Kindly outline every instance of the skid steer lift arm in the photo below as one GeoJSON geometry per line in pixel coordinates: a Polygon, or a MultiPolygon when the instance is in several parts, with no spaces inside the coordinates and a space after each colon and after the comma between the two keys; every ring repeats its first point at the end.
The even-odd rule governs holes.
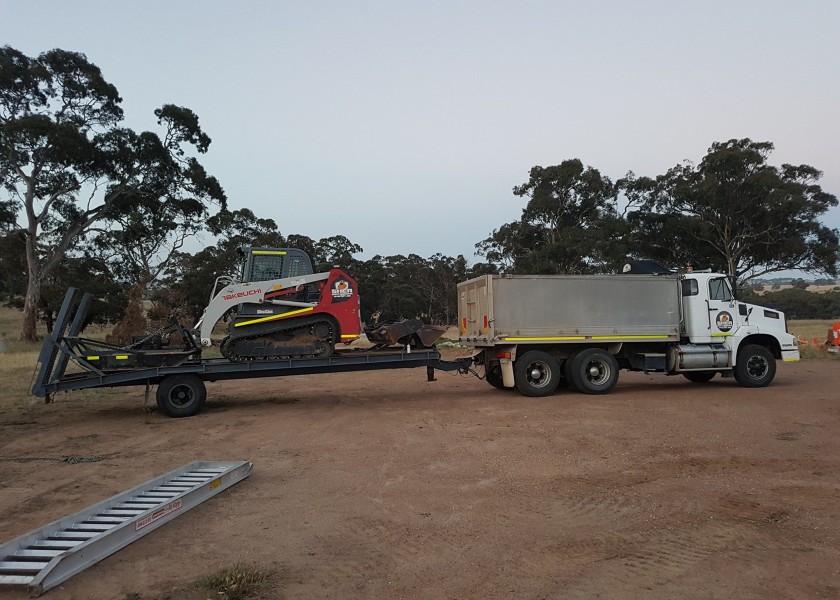
{"type": "Polygon", "coordinates": [[[330,273],[318,273],[310,275],[275,280],[240,283],[232,284],[225,287],[212,299],[194,328],[199,334],[203,346],[211,346],[211,333],[215,325],[224,314],[233,308],[245,303],[260,304],[268,303],[283,306],[290,306],[300,308],[314,307],[318,303],[295,302],[281,299],[267,300],[265,295],[291,289],[296,289],[301,286],[329,279],[330,273]]]}

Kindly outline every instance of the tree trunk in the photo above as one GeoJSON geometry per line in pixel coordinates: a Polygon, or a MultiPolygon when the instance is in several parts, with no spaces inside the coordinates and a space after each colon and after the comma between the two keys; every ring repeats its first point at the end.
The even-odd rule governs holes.
{"type": "Polygon", "coordinates": [[[40,295],[41,281],[40,277],[30,271],[30,273],[25,300],[22,329],[20,339],[25,341],[34,342],[38,342],[37,329],[38,300],[40,295]]]}

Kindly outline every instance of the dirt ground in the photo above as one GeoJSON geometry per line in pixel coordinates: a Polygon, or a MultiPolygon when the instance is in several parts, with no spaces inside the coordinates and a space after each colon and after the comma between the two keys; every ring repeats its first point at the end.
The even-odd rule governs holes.
{"type": "MultiPolygon", "coordinates": [[[[701,599],[840,598],[840,361],[813,360],[781,365],[771,388],[747,390],[720,378],[701,386],[680,378],[626,373],[610,396],[587,396],[566,391],[538,400],[498,390],[473,377],[439,373],[437,382],[427,382],[424,369],[210,383],[207,411],[195,417],[177,420],[143,410],[142,390],[103,391],[95,400],[64,394],[52,405],[33,405],[26,420],[0,411],[0,538],[3,542],[194,460],[250,460],[255,464],[252,476],[46,594],[50,599],[158,598],[171,589],[240,561],[276,572],[276,598],[604,598],[701,599]],[[66,456],[101,457],[102,461],[75,464],[28,459],[66,456]]],[[[25,591],[2,591],[0,598],[26,598],[25,591]]]]}

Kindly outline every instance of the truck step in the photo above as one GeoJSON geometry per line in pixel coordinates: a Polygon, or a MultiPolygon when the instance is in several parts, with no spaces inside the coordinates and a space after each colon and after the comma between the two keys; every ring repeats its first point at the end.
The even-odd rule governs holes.
{"type": "Polygon", "coordinates": [[[89,507],[77,513],[30,532],[0,546],[0,586],[28,586],[30,596],[37,596],[105,558],[250,475],[253,464],[246,461],[220,462],[199,462],[191,463],[89,507]]]}

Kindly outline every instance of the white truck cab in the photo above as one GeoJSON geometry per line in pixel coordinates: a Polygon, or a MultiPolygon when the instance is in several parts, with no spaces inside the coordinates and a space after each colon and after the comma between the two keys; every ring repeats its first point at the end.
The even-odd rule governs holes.
{"type": "Polygon", "coordinates": [[[795,337],[787,332],[786,320],[783,313],[763,307],[749,304],[736,300],[728,276],[718,273],[688,273],[681,278],[682,305],[684,313],[682,321],[683,335],[692,344],[724,344],[734,358],[733,365],[737,363],[739,345],[743,343],[758,343],[765,346],[778,346],[781,359],[788,362],[798,361],[800,357],[795,337]]]}

